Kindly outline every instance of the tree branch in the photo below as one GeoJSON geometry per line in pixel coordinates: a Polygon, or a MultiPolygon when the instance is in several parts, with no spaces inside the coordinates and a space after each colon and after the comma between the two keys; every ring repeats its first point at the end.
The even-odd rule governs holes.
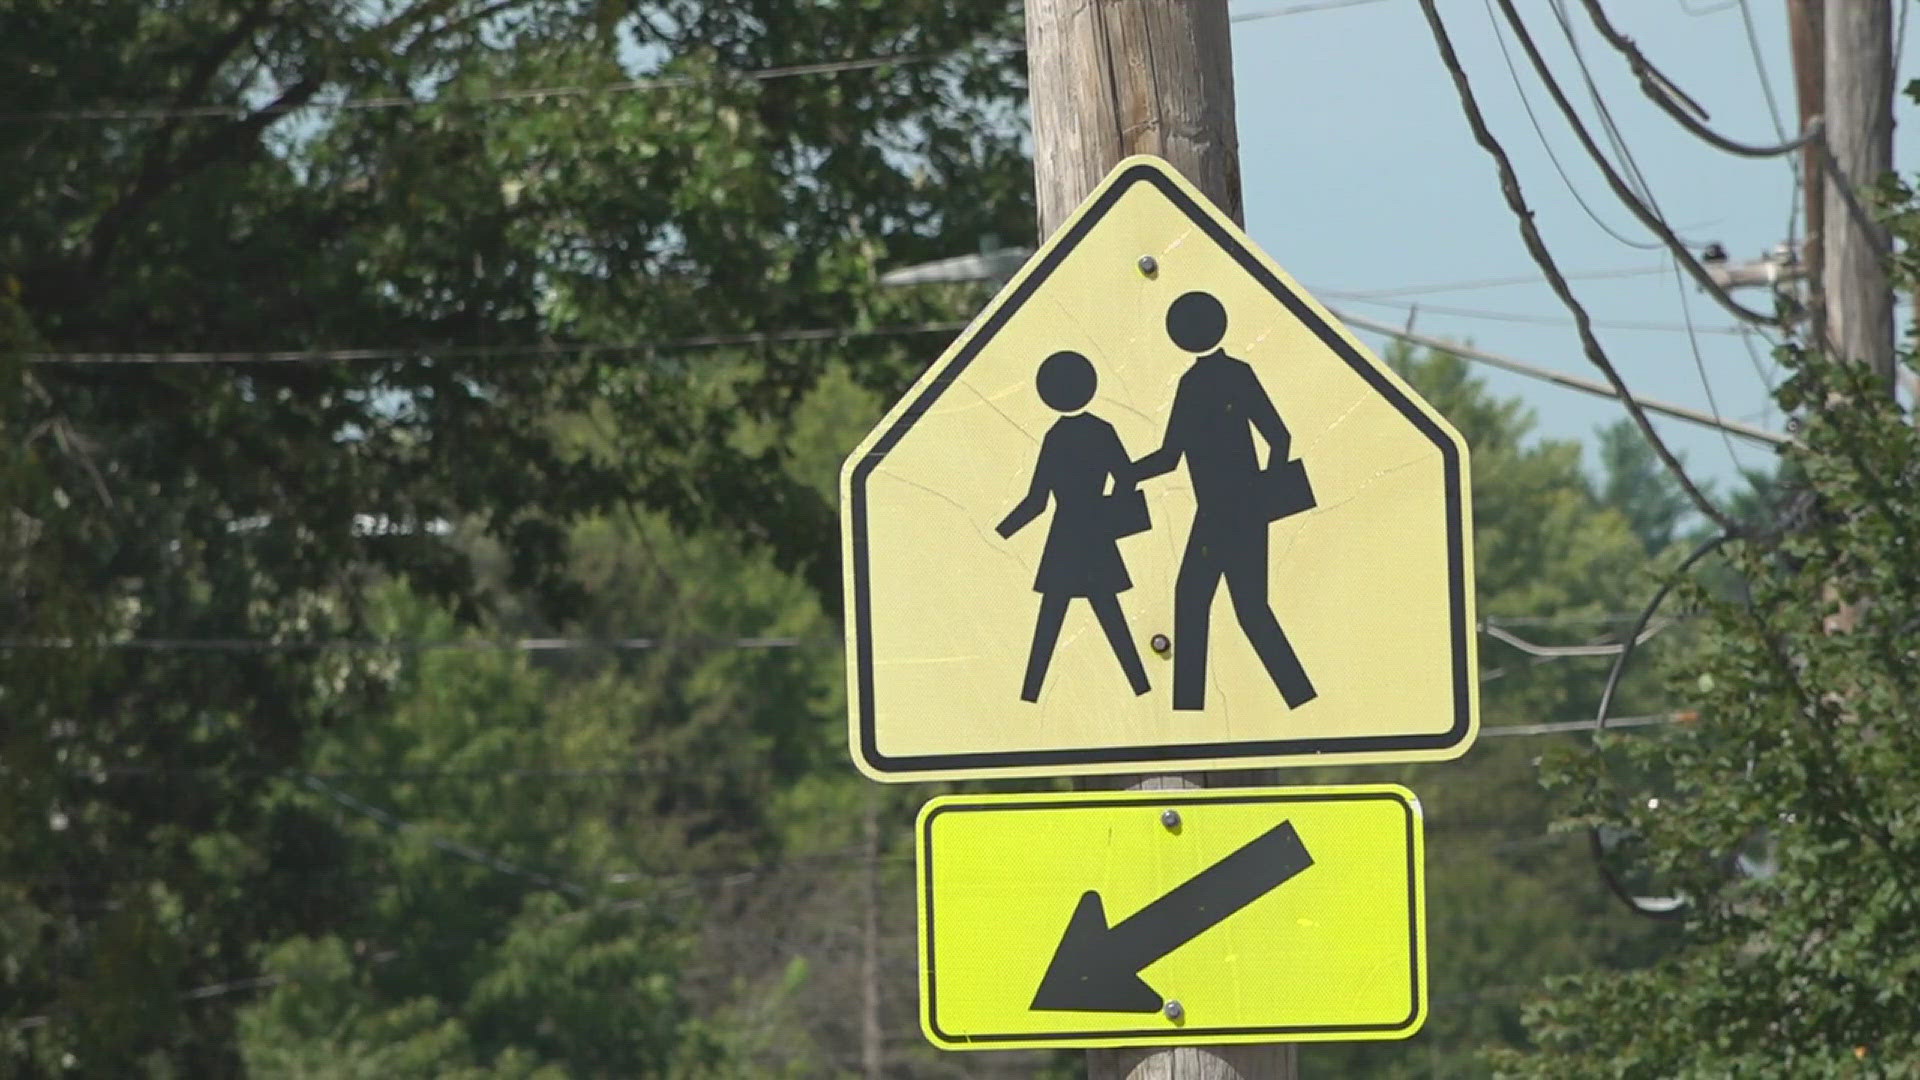
{"type": "Polygon", "coordinates": [[[424,45],[481,21],[528,4],[531,0],[498,0],[487,5],[422,32],[399,50],[402,55],[411,56],[424,45]]]}
{"type": "MultiPolygon", "coordinates": [[[[274,0],[257,0],[253,7],[243,14],[233,27],[204,53],[195,69],[191,72],[175,100],[175,108],[183,108],[196,102],[205,92],[220,69],[238,48],[266,23],[274,0]]],[[[176,118],[169,118],[160,128],[163,137],[170,137],[172,131],[177,127],[176,118]]]]}
{"type": "MultiPolygon", "coordinates": [[[[89,235],[87,273],[94,278],[102,274],[118,243],[134,219],[162,195],[201,170],[220,161],[253,139],[278,119],[308,103],[326,84],[331,73],[328,64],[321,60],[308,73],[284,88],[273,101],[214,131],[168,160],[176,118],[171,118],[157,135],[136,180],[96,221],[89,235]]],[[[398,35],[457,6],[463,0],[428,0],[389,21],[362,33],[348,48],[349,52],[383,48],[398,35]]],[[[230,57],[233,48],[211,50],[187,88],[197,97],[209,85],[220,64],[230,57]]],[[[223,41],[234,39],[234,48],[258,26],[248,23],[264,17],[272,3],[264,0],[223,41]]],[[[191,104],[191,98],[183,92],[177,108],[191,104]]],[[[498,8],[497,3],[482,10],[498,8]]]]}
{"type": "Polygon", "coordinates": [[[138,180],[96,221],[89,238],[88,273],[96,278],[103,273],[117,243],[134,218],[180,181],[223,159],[239,146],[254,139],[271,124],[289,112],[308,102],[325,84],[324,75],[310,74],[283,90],[273,102],[197,141],[171,160],[144,171],[138,180]]]}
{"type": "Polygon", "coordinates": [[[167,166],[167,160],[184,117],[178,110],[184,110],[202,97],[220,69],[266,20],[273,0],[258,0],[231,28],[203,53],[175,96],[169,113],[157,127],[144,154],[135,180],[128,190],[96,223],[90,239],[89,249],[95,269],[102,265],[116,243],[121,225],[109,221],[123,215],[121,208],[134,199],[136,194],[159,184],[167,166]]]}

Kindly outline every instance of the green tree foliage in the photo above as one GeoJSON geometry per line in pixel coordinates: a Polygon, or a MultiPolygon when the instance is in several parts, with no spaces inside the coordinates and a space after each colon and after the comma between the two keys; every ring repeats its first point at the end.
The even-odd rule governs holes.
{"type": "MultiPolygon", "coordinates": [[[[369,711],[314,741],[310,768],[284,783],[278,797],[335,822],[346,848],[330,893],[340,905],[328,936],[279,941],[264,956],[270,992],[243,1013],[242,1048],[251,1072],[402,1075],[661,1075],[687,1054],[697,1061],[707,1050],[681,990],[678,970],[692,940],[686,891],[703,869],[740,857],[723,849],[752,830],[720,818],[728,805],[708,789],[734,784],[734,799],[751,798],[753,768],[685,715],[724,695],[735,656],[647,656],[626,672],[607,662],[545,666],[470,638],[470,648],[425,652],[393,664],[393,709],[369,711]],[[683,688],[666,701],[652,687],[683,688]]],[[[445,615],[402,601],[385,630],[409,639],[449,640],[456,632],[445,615]]]]}
{"type": "MultiPolygon", "coordinates": [[[[1920,441],[1911,416],[1865,368],[1789,347],[1780,353],[1789,373],[1777,399],[1804,418],[1768,515],[1725,544],[1720,578],[1688,578],[1675,598],[1701,625],[1697,648],[1668,658],[1671,692],[1698,712],[1698,722],[1644,737],[1617,736],[1608,755],[1562,755],[1549,770],[1572,823],[1596,823],[1635,840],[1646,874],[1685,900],[1682,948],[1648,968],[1623,974],[1588,973],[1555,982],[1527,1011],[1536,1051],[1496,1056],[1501,1074],[1519,1077],[1907,1077],[1920,1069],[1913,1019],[1920,1009],[1920,911],[1916,911],[1920,745],[1914,722],[1920,582],[1913,547],[1920,530],[1920,441]]],[[[1905,243],[1920,236],[1911,193],[1903,192],[1892,221],[1905,243]]]]}
{"type": "MultiPolygon", "coordinates": [[[[44,901],[47,889],[60,883],[41,874],[58,859],[64,830],[72,822],[73,784],[60,779],[67,741],[76,733],[71,719],[57,732],[32,729],[27,718],[71,717],[100,667],[93,653],[75,650],[56,668],[29,651],[0,649],[0,843],[7,855],[0,878],[0,1023],[0,1060],[48,1059],[55,1045],[22,1005],[45,993],[45,959],[71,946],[76,928],[60,920],[44,901]]],[[[16,302],[17,281],[0,279],[0,396],[0,626],[25,638],[85,637],[97,629],[101,605],[70,572],[87,537],[64,519],[71,497],[52,482],[42,455],[72,433],[37,421],[21,371],[24,351],[38,344],[16,302]]],[[[106,993],[102,1002],[124,1001],[125,994],[106,993]]]]}
{"type": "MultiPolygon", "coordinates": [[[[298,647],[300,641],[378,636],[380,591],[393,586],[474,624],[512,590],[495,629],[567,629],[593,610],[567,549],[575,525],[641,508],[722,549],[757,549],[837,604],[831,503],[791,468],[787,426],[817,380],[836,367],[864,385],[898,384],[923,338],[870,331],[957,317],[947,296],[883,296],[871,286],[876,259],[920,259],[1031,219],[1027,172],[1010,112],[1023,86],[1007,2],[609,4],[457,0],[313,4],[23,0],[5,7],[0,78],[11,90],[0,132],[0,267],[8,316],[0,354],[6,632],[47,645],[108,639],[282,641],[278,649],[4,648],[5,825],[0,841],[6,958],[0,1046],[16,1071],[221,1076],[243,1067],[230,987],[277,963],[331,971],[362,911],[362,852],[337,803],[287,785],[342,733],[395,709],[399,687],[376,654],[298,647]],[[328,361],[125,364],[19,363],[19,353],[345,350],[328,361]],[[743,75],[821,61],[846,67],[763,77],[743,75]],[[474,547],[486,546],[499,573],[476,573],[474,547]]],[[[703,660],[676,654],[655,675],[681,699],[646,703],[680,723],[675,750],[718,746],[759,785],[803,769],[813,751],[778,703],[782,675],[733,673],[768,694],[736,709],[693,682],[723,678],[703,660]]],[[[574,1051],[442,1031],[440,1013],[478,1000],[435,990],[421,1000],[378,998],[352,1016],[471,1049],[477,1068],[508,1060],[591,1062],[574,1051]]],[[[649,811],[677,823],[659,842],[735,828],[756,844],[738,773],[686,767],[649,811]]],[[[646,964],[614,958],[600,986],[639,977],[646,964]]],[[[445,812],[397,800],[405,814],[445,812]]]]}
{"type": "MultiPolygon", "coordinates": [[[[502,1077],[545,1068],[557,1075],[821,1076],[859,1053],[860,946],[854,936],[869,905],[860,823],[872,787],[846,767],[839,636],[805,583],[713,535],[681,535],[655,517],[625,515],[576,527],[573,573],[589,596],[578,631],[599,639],[631,637],[635,626],[675,628],[653,648],[624,652],[572,651],[536,659],[479,648],[401,654],[390,670],[392,709],[366,711],[310,744],[312,780],[289,786],[289,798],[336,819],[351,839],[340,896],[354,907],[331,937],[282,941],[266,954],[270,988],[242,1013],[242,1051],[253,1072],[328,1068],[502,1077]]],[[[900,856],[881,851],[873,864],[885,920],[885,1014],[893,1066],[912,1056],[897,1040],[912,1029],[911,891],[900,856]]],[[[830,380],[796,420],[800,458],[838,457],[875,402],[843,377],[830,380]]],[[[414,598],[395,597],[382,635],[444,641],[456,631],[446,615],[414,598]]],[[[488,635],[531,624],[532,611],[502,604],[488,635]]],[[[889,811],[886,830],[904,840],[910,813],[889,811]]],[[[480,565],[500,573],[498,552],[481,552],[480,565]]]]}

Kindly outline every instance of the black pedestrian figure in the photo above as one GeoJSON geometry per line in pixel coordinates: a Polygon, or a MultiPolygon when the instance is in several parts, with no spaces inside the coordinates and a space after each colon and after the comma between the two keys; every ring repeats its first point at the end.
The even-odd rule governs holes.
{"type": "Polygon", "coordinates": [[[1040,398],[1049,406],[1066,415],[1055,421],[1043,440],[1028,493],[997,526],[998,534],[1007,539],[1037,517],[1052,498],[1054,509],[1033,587],[1041,599],[1021,695],[1024,701],[1037,702],[1071,598],[1087,599],[1136,696],[1151,689],[1118,601],[1118,594],[1133,587],[1116,543],[1119,537],[1147,528],[1144,497],[1117,478],[1129,469],[1129,456],[1111,424],[1083,410],[1093,398],[1098,379],[1091,363],[1078,352],[1062,351],[1049,356],[1040,366],[1035,380],[1040,398]],[[1116,477],[1116,492],[1107,493],[1109,477],[1116,477]]]}
{"type": "Polygon", "coordinates": [[[1162,447],[1136,462],[1126,476],[1131,482],[1168,473],[1185,459],[1197,506],[1175,585],[1173,707],[1178,710],[1203,709],[1211,604],[1223,576],[1240,626],[1289,708],[1300,708],[1317,694],[1271,608],[1268,593],[1268,522],[1313,505],[1302,465],[1289,459],[1290,435],[1250,366],[1219,349],[1227,328],[1226,309],[1212,294],[1192,291],[1173,301],[1165,323],[1173,343],[1196,358],[1178,383],[1162,447]],[[1256,429],[1269,448],[1268,469],[1260,469],[1251,434],[1256,429]]]}

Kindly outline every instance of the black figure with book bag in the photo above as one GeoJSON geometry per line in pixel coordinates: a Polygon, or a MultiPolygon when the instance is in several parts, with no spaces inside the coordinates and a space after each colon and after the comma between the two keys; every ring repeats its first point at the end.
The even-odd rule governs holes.
{"type": "Polygon", "coordinates": [[[1161,448],[1136,461],[1126,478],[1132,482],[1168,473],[1185,461],[1197,505],[1175,584],[1173,707],[1179,711],[1204,708],[1211,603],[1224,577],[1239,625],[1289,708],[1299,708],[1317,694],[1272,609],[1268,588],[1269,522],[1315,506],[1303,462],[1291,458],[1290,434],[1250,366],[1219,348],[1228,327],[1225,308],[1211,293],[1190,292],[1173,301],[1165,322],[1172,343],[1196,358],[1179,380],[1161,448]],[[1256,431],[1268,447],[1268,467],[1261,469],[1252,437],[1256,431]]]}
{"type": "Polygon", "coordinates": [[[1133,587],[1116,541],[1149,528],[1145,499],[1123,475],[1130,469],[1129,456],[1111,424],[1083,410],[1094,396],[1098,378],[1092,365],[1082,354],[1061,350],[1041,362],[1035,382],[1042,401],[1064,415],[1053,423],[1043,440],[1028,493],[996,527],[1000,537],[1009,538],[1053,504],[1053,512],[1033,587],[1042,596],[1021,693],[1023,701],[1037,702],[1070,601],[1077,597],[1087,599],[1135,695],[1145,694],[1150,688],[1141,659],[1126,625],[1117,594],[1133,587]]]}

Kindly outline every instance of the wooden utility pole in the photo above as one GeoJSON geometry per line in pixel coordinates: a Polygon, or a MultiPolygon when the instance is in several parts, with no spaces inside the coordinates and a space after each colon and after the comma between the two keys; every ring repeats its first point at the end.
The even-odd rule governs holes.
{"type": "Polygon", "coordinates": [[[863,922],[861,966],[862,1003],[861,1018],[861,1055],[863,1080],[881,1080],[885,1077],[883,1031],[880,1012],[881,991],[880,960],[881,948],[879,914],[881,900],[879,882],[880,832],[880,797],[869,792],[863,809],[862,838],[864,873],[862,885],[864,915],[863,922]]]}
{"type": "Polygon", "coordinates": [[[1892,169],[1892,98],[1894,91],[1892,44],[1893,8],[1891,0],[1824,0],[1824,117],[1826,142],[1841,176],[1829,168],[1821,172],[1823,197],[1822,276],[1825,295],[1826,339],[1843,358],[1871,365],[1892,393],[1894,386],[1893,298],[1889,275],[1890,239],[1885,229],[1862,219],[1861,210],[1870,211],[1864,191],[1892,169]]]}
{"type": "MultiPolygon", "coordinates": [[[[1893,0],[1788,0],[1802,127],[1808,123],[1812,88],[1818,87],[1824,147],[1809,147],[1820,156],[1804,159],[1803,178],[1808,190],[1809,240],[1807,255],[1813,335],[1809,344],[1835,352],[1840,358],[1871,365],[1889,394],[1897,392],[1894,352],[1893,299],[1889,270],[1891,242],[1886,230],[1862,218],[1869,211],[1863,189],[1892,169],[1893,0]]],[[[1824,629],[1830,633],[1847,632],[1857,624],[1862,604],[1843,604],[1831,585],[1824,590],[1824,629]]],[[[1823,408],[1845,407],[1845,401],[1828,400],[1823,408]]]]}
{"type": "MultiPolygon", "coordinates": [[[[1816,343],[1824,339],[1826,327],[1823,281],[1824,271],[1822,246],[1825,190],[1822,147],[1814,143],[1801,148],[1800,173],[1804,212],[1804,241],[1798,255],[1806,288],[1804,297],[1810,324],[1809,340],[1816,343]]],[[[1822,116],[1825,96],[1823,0],[1788,0],[1788,17],[1800,132],[1808,131],[1822,116]]]]}
{"type": "Polygon", "coordinates": [[[1152,153],[1168,161],[1236,222],[1243,222],[1228,15],[1225,0],[1025,0],[1038,216],[1042,236],[1053,232],[1117,162],[1132,153],[1152,153]]]}
{"type": "MultiPolygon", "coordinates": [[[[1168,161],[1235,222],[1243,223],[1227,0],[1025,0],[1038,217],[1041,236],[1052,234],[1119,160],[1136,153],[1151,153],[1168,161]]],[[[1089,1050],[1088,1080],[1292,1080],[1298,1076],[1295,1048],[1290,1045],[1183,1048],[1161,1050],[1089,1050]]],[[[1178,775],[1122,779],[1117,784],[1146,791],[1249,783],[1247,773],[1178,775]]]]}

